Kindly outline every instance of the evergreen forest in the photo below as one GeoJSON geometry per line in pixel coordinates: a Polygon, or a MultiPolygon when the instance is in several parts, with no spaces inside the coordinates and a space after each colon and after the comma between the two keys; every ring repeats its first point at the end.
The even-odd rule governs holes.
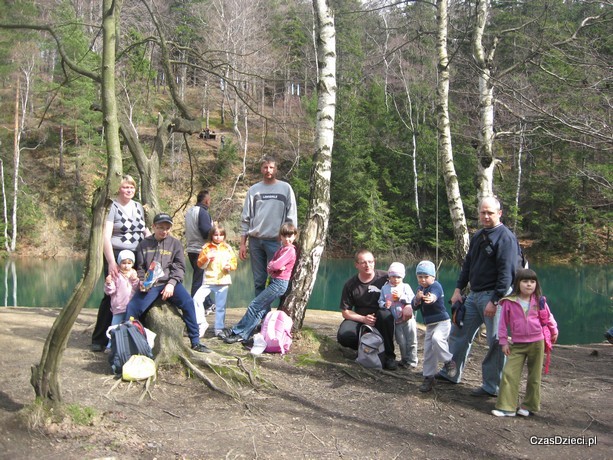
{"type": "MultiPolygon", "coordinates": [[[[613,82],[613,2],[585,0],[489,0],[482,36],[477,33],[481,0],[448,0],[449,116],[455,170],[470,234],[477,228],[478,174],[486,164],[492,165],[492,189],[503,204],[503,221],[516,232],[529,258],[559,262],[610,263],[612,254],[613,174],[612,86],[613,82]],[[490,76],[493,136],[489,151],[483,148],[483,72],[490,76]],[[484,45],[482,57],[476,43],[484,45]]],[[[154,152],[159,120],[190,119],[199,129],[169,131],[169,144],[159,156],[158,207],[178,217],[177,233],[181,233],[180,219],[201,188],[212,190],[212,214],[236,237],[244,193],[259,177],[259,161],[265,154],[277,157],[280,179],[291,182],[298,201],[300,222],[307,213],[314,151],[318,64],[314,36],[313,3],[306,0],[117,0],[121,21],[116,28],[116,93],[121,121],[134,130],[149,159],[154,152]]],[[[335,18],[337,62],[336,120],[332,164],[330,221],[325,254],[347,257],[363,246],[382,256],[412,258],[435,254],[452,261],[454,237],[441,163],[437,113],[437,7],[439,1],[329,0],[335,18]]],[[[103,134],[100,81],[102,8],[98,0],[0,0],[0,172],[1,184],[0,253],[48,257],[81,253],[87,245],[93,192],[104,180],[107,163],[103,134]]],[[[124,145],[122,169],[140,182],[143,178],[133,153],[124,145]]]]}

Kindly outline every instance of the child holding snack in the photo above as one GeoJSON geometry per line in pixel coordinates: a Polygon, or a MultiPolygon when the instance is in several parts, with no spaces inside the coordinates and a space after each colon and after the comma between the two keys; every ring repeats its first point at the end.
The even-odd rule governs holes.
{"type": "Polygon", "coordinates": [[[453,356],[449,350],[447,341],[451,327],[451,321],[444,305],[444,294],[442,286],[435,278],[436,271],[434,263],[425,259],[416,266],[416,274],[419,286],[413,301],[413,310],[421,309],[426,329],[426,333],[424,343],[423,382],[418,390],[422,392],[428,392],[432,390],[438,370],[439,362],[443,362],[446,374],[454,377],[457,372],[455,362],[452,360],[453,356]]]}
{"type": "Polygon", "coordinates": [[[194,296],[194,301],[198,323],[206,322],[204,302],[207,296],[213,292],[216,306],[215,319],[215,336],[219,335],[225,326],[225,312],[229,287],[232,282],[230,272],[237,269],[237,257],[231,246],[225,241],[226,233],[224,227],[215,222],[209,234],[208,242],[203,246],[197,261],[198,267],[205,269],[203,283],[194,296]]]}
{"type": "Polygon", "coordinates": [[[411,302],[414,296],[413,291],[409,284],[402,282],[405,275],[405,268],[403,264],[398,262],[393,262],[388,269],[388,281],[381,289],[381,294],[379,300],[379,306],[390,310],[394,316],[395,322],[395,326],[394,333],[401,352],[401,359],[400,366],[408,366],[413,369],[417,367],[418,360],[417,355],[417,327],[411,306],[411,302]]]}

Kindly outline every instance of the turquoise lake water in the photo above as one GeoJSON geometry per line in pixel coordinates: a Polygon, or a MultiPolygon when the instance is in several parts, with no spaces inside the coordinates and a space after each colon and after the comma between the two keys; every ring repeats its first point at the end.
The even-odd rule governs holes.
{"type": "MultiPolygon", "coordinates": [[[[577,344],[599,342],[603,340],[603,333],[613,325],[613,274],[609,266],[586,266],[576,267],[531,265],[538,275],[549,304],[560,328],[559,344],[577,344]]],[[[0,306],[61,307],[66,304],[82,274],[83,260],[59,259],[46,260],[34,259],[0,260],[0,306]]],[[[337,311],[343,283],[356,272],[351,259],[325,259],[321,261],[316,284],[307,308],[337,311]]],[[[246,307],[253,298],[253,283],[249,262],[241,262],[238,269],[233,275],[233,282],[229,292],[228,307],[246,307]]],[[[443,265],[439,272],[439,278],[448,299],[452,294],[459,268],[443,265]]],[[[87,304],[88,308],[97,308],[103,291],[103,281],[101,277],[94,293],[87,304]]],[[[417,285],[414,275],[415,264],[407,264],[406,282],[416,289],[417,285]]],[[[191,267],[188,267],[185,283],[188,288],[191,284],[191,267]]],[[[389,263],[377,263],[377,268],[386,270],[389,263]]]]}

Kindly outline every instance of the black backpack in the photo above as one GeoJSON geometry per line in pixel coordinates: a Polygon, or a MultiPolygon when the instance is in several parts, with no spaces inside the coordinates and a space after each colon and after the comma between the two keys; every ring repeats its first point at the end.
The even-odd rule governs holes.
{"type": "Polygon", "coordinates": [[[144,328],[140,322],[135,320],[129,320],[118,325],[115,329],[111,331],[111,351],[109,360],[113,373],[121,376],[123,365],[128,361],[132,355],[143,355],[153,359],[153,355],[152,350],[147,341],[144,328]]]}

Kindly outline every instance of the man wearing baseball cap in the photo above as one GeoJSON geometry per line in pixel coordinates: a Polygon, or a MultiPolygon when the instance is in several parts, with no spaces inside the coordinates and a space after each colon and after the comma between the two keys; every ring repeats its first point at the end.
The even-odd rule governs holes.
{"type": "Polygon", "coordinates": [[[136,249],[136,268],[140,281],[140,292],[137,292],[128,304],[126,312],[126,318],[133,317],[137,319],[150,308],[159,297],[173,304],[183,312],[182,317],[186,325],[191,344],[192,351],[207,353],[212,351],[200,343],[198,327],[193,300],[182,284],[185,271],[185,264],[183,247],[180,241],[169,234],[173,223],[171,216],[165,213],[159,213],[153,219],[153,234],[143,239],[136,249]],[[149,278],[146,287],[144,282],[146,278],[150,270],[149,278]],[[157,273],[153,278],[150,273],[157,273]]]}

